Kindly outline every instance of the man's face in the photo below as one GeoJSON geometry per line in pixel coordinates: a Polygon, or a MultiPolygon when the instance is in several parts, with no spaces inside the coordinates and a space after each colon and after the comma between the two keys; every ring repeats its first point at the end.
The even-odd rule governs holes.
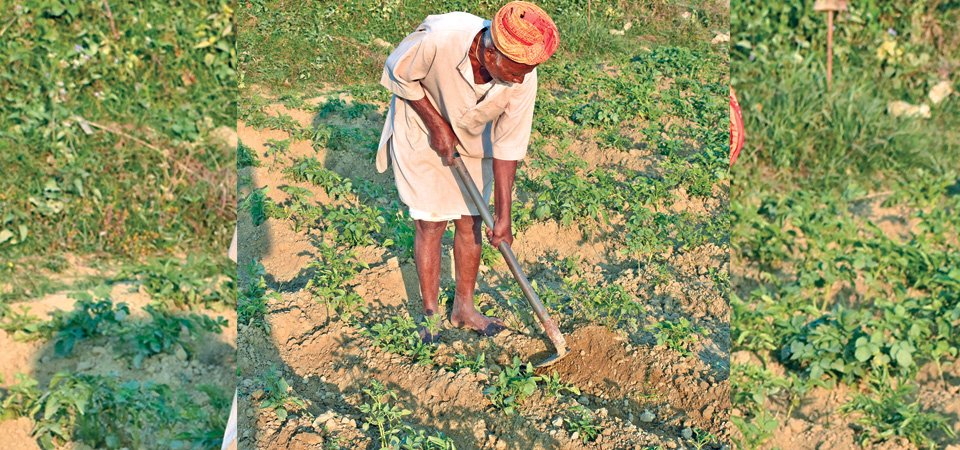
{"type": "Polygon", "coordinates": [[[528,65],[516,62],[503,55],[499,50],[492,46],[484,50],[484,67],[497,84],[518,84],[523,82],[526,75],[533,71],[537,65],[528,65]]]}

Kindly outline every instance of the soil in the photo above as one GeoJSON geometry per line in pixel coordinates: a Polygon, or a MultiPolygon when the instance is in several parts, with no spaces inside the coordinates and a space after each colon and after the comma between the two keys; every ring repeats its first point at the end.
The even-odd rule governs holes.
{"type": "MultiPolygon", "coordinates": [[[[236,311],[231,309],[213,311],[200,308],[191,312],[212,317],[222,317],[229,322],[221,334],[209,334],[195,345],[194,354],[189,357],[184,353],[155,355],[144,360],[140,369],[134,368],[122,354],[119,339],[115,337],[96,337],[79,341],[70,356],[60,356],[55,353],[52,341],[40,340],[28,342],[16,342],[11,334],[0,331],[0,379],[4,380],[3,387],[17,383],[14,375],[21,373],[37,380],[42,391],[47,389],[53,375],[60,371],[68,371],[74,374],[118,376],[120,380],[134,380],[169,385],[173,392],[190,392],[194,403],[206,405],[209,400],[196,387],[203,385],[214,385],[226,395],[236,387],[235,353],[236,349],[236,311]]],[[[41,448],[31,435],[35,423],[26,417],[15,420],[0,421],[0,450],[33,450],[41,448]]],[[[130,309],[130,317],[125,320],[141,320],[150,317],[142,308],[153,300],[136,282],[119,282],[112,285],[110,298],[114,304],[125,302],[130,309]]],[[[67,296],[73,290],[67,290],[30,301],[10,304],[11,311],[20,312],[22,307],[28,307],[30,314],[49,321],[48,314],[55,310],[72,311],[75,300],[67,296]]],[[[84,266],[82,260],[71,260],[75,265],[57,280],[68,284],[80,276],[106,277],[110,275],[84,266]]],[[[80,443],[67,443],[67,448],[90,448],[80,443]]]]}
{"type": "MultiPolygon", "coordinates": [[[[312,274],[305,266],[317,260],[318,247],[327,237],[309,225],[296,232],[290,220],[269,218],[255,227],[248,211],[239,216],[239,260],[242,268],[255,259],[265,266],[268,286],[282,295],[268,303],[269,334],[257,326],[239,326],[239,448],[328,448],[323,445],[338,442],[346,448],[381,448],[375,425],[366,433],[360,405],[370,402],[362,392],[374,378],[398,393],[395,403],[413,412],[403,420],[406,425],[452,438],[458,449],[592,449],[693,448],[683,436],[686,427],[712,433],[719,440],[702,448],[728,448],[729,390],[729,310],[724,291],[716,285],[711,271],[727,271],[728,250],[709,243],[689,250],[668,251],[661,260],[671,276],[661,281],[657,268],[626,257],[606,237],[618,225],[594,222],[564,226],[552,220],[536,222],[516,235],[514,249],[527,276],[541,285],[559,289],[562,280],[557,263],[570,256],[580,261],[581,277],[594,285],[621,284],[646,310],[636,329],[611,331],[598,323],[558,320],[572,354],[538,374],[558,374],[562,382],[576,386],[582,394],[553,396],[540,389],[524,402],[519,414],[510,417],[494,407],[482,392],[514,357],[536,363],[554,352],[541,329],[505,307],[504,295],[515,283],[503,262],[482,266],[477,288],[481,311],[493,310],[506,321],[508,329],[491,338],[454,328],[445,320],[435,366],[418,366],[409,358],[379,350],[361,330],[389,316],[423,317],[415,264],[390,248],[371,246],[356,248],[356,257],[370,266],[348,283],[370,309],[355,326],[330,316],[305,287],[312,274]],[[661,347],[643,326],[683,318],[710,332],[690,347],[692,357],[661,347]],[[307,403],[282,420],[270,409],[259,409],[265,386],[263,375],[273,369],[291,385],[291,394],[307,403]],[[603,431],[598,439],[586,443],[566,430],[562,418],[566,410],[579,403],[592,412],[603,431]],[[478,372],[444,370],[459,352],[472,357],[484,352],[488,367],[478,372]]],[[[279,187],[290,185],[311,189],[318,204],[335,204],[320,187],[289,181],[280,170],[286,166],[263,157],[268,139],[288,139],[283,131],[255,128],[238,122],[239,141],[259,154],[264,166],[240,168],[241,199],[253,189],[269,187],[268,196],[281,205],[287,198],[279,187]]],[[[309,141],[293,142],[288,158],[316,157],[327,169],[354,180],[366,180],[384,188],[389,199],[378,199],[384,206],[397,207],[392,171],[377,174],[372,156],[375,149],[346,152],[312,148],[309,141]]],[[[632,167],[656,174],[661,157],[646,150],[638,143],[632,151],[605,155],[584,135],[573,142],[573,152],[596,168],[632,167]]],[[[264,109],[267,114],[283,112],[309,128],[328,122],[380,132],[385,104],[375,113],[349,120],[333,114],[323,118],[276,104],[264,109]]],[[[716,186],[714,198],[692,198],[680,187],[673,192],[678,198],[669,210],[715,215],[727,210],[729,185],[716,186]]],[[[453,285],[451,238],[444,237],[441,288],[453,285]]],[[[241,271],[238,284],[245,287],[248,275],[241,271]]]]}

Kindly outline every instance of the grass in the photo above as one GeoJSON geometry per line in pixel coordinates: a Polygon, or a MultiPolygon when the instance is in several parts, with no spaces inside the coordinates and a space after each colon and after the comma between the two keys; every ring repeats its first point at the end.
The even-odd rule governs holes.
{"type": "MultiPolygon", "coordinates": [[[[37,350],[51,346],[61,364],[83,363],[86,356],[76,350],[89,341],[113,349],[133,367],[152,355],[182,352],[192,359],[195,339],[226,324],[201,314],[182,315],[174,310],[235,307],[236,280],[224,255],[237,199],[234,150],[223,142],[235,125],[237,72],[232,3],[222,0],[168,2],[111,2],[109,12],[104,2],[7,2],[0,28],[0,132],[0,163],[7,172],[0,182],[0,323],[17,341],[38,340],[37,350]],[[129,306],[111,300],[109,293],[117,283],[137,283],[156,303],[147,310],[152,319],[131,321],[129,306]],[[29,315],[29,304],[9,305],[63,292],[76,292],[74,310],[54,313],[50,321],[29,315]]],[[[114,376],[62,372],[45,387],[23,375],[16,385],[0,387],[4,418],[27,417],[34,423],[33,437],[45,449],[69,444],[98,448],[219,448],[229,403],[220,389],[193,384],[176,390],[131,367],[135,381],[114,376]]]]}
{"type": "Polygon", "coordinates": [[[52,3],[46,6],[14,4],[0,26],[3,31],[0,59],[8,62],[0,72],[0,122],[0,161],[9,173],[0,182],[0,265],[14,283],[0,287],[4,299],[40,296],[51,291],[63,266],[51,267],[49,254],[110,255],[110,260],[137,261],[148,255],[169,254],[178,250],[219,248],[235,215],[232,207],[235,197],[233,151],[215,143],[214,128],[234,125],[235,53],[232,42],[232,10],[226,1],[176,2],[162,4],[113,4],[116,32],[100,3],[52,3]]]}
{"type": "Polygon", "coordinates": [[[764,447],[807,400],[812,389],[846,384],[852,394],[837,411],[823,411],[828,420],[855,422],[862,446],[902,437],[919,448],[934,448],[954,441],[941,405],[919,406],[912,393],[921,386],[938,388],[919,379],[921,368],[929,364],[942,377],[942,362],[956,360],[960,347],[956,298],[960,273],[954,269],[960,257],[955,231],[957,166],[960,161],[954,124],[960,119],[960,106],[953,97],[932,106],[930,119],[897,117],[887,113],[888,102],[930,103],[929,90],[950,76],[939,69],[957,58],[957,5],[919,2],[861,2],[837,18],[835,73],[831,89],[826,87],[823,15],[813,13],[797,1],[774,4],[752,1],[736,3],[731,14],[739,25],[732,36],[733,79],[744,113],[747,144],[734,172],[731,243],[736,254],[731,294],[733,351],[751,352],[758,360],[734,366],[731,376],[733,403],[742,413],[731,418],[740,431],[740,448],[764,447]],[[917,22],[911,18],[930,13],[931,21],[917,22]]]}

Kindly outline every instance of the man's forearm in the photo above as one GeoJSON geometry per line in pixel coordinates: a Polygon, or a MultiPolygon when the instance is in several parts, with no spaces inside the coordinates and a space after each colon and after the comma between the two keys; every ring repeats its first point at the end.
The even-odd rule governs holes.
{"type": "Polygon", "coordinates": [[[422,119],[430,132],[436,134],[440,128],[438,127],[449,128],[450,126],[425,95],[423,98],[414,101],[406,100],[422,119]]]}
{"type": "Polygon", "coordinates": [[[494,185],[494,206],[495,212],[498,218],[510,218],[512,203],[512,192],[516,174],[517,166],[517,161],[501,160],[494,158],[493,161],[494,185]]]}

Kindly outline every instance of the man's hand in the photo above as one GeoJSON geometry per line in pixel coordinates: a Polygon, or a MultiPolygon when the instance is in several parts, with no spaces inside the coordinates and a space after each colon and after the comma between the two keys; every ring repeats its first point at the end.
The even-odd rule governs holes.
{"type": "Polygon", "coordinates": [[[494,225],[493,229],[487,229],[487,236],[492,246],[498,249],[501,242],[505,242],[509,245],[513,245],[514,238],[512,234],[512,222],[509,215],[504,218],[498,216],[494,218],[494,225]]]}
{"type": "Polygon", "coordinates": [[[430,143],[432,147],[444,161],[446,165],[451,166],[454,164],[454,156],[456,153],[456,147],[460,142],[448,123],[444,122],[440,125],[430,128],[430,143]]]}
{"type": "Polygon", "coordinates": [[[454,161],[454,157],[459,140],[450,125],[436,109],[426,96],[418,100],[406,100],[419,115],[428,129],[429,135],[430,145],[444,161],[446,165],[452,166],[454,161]]]}

